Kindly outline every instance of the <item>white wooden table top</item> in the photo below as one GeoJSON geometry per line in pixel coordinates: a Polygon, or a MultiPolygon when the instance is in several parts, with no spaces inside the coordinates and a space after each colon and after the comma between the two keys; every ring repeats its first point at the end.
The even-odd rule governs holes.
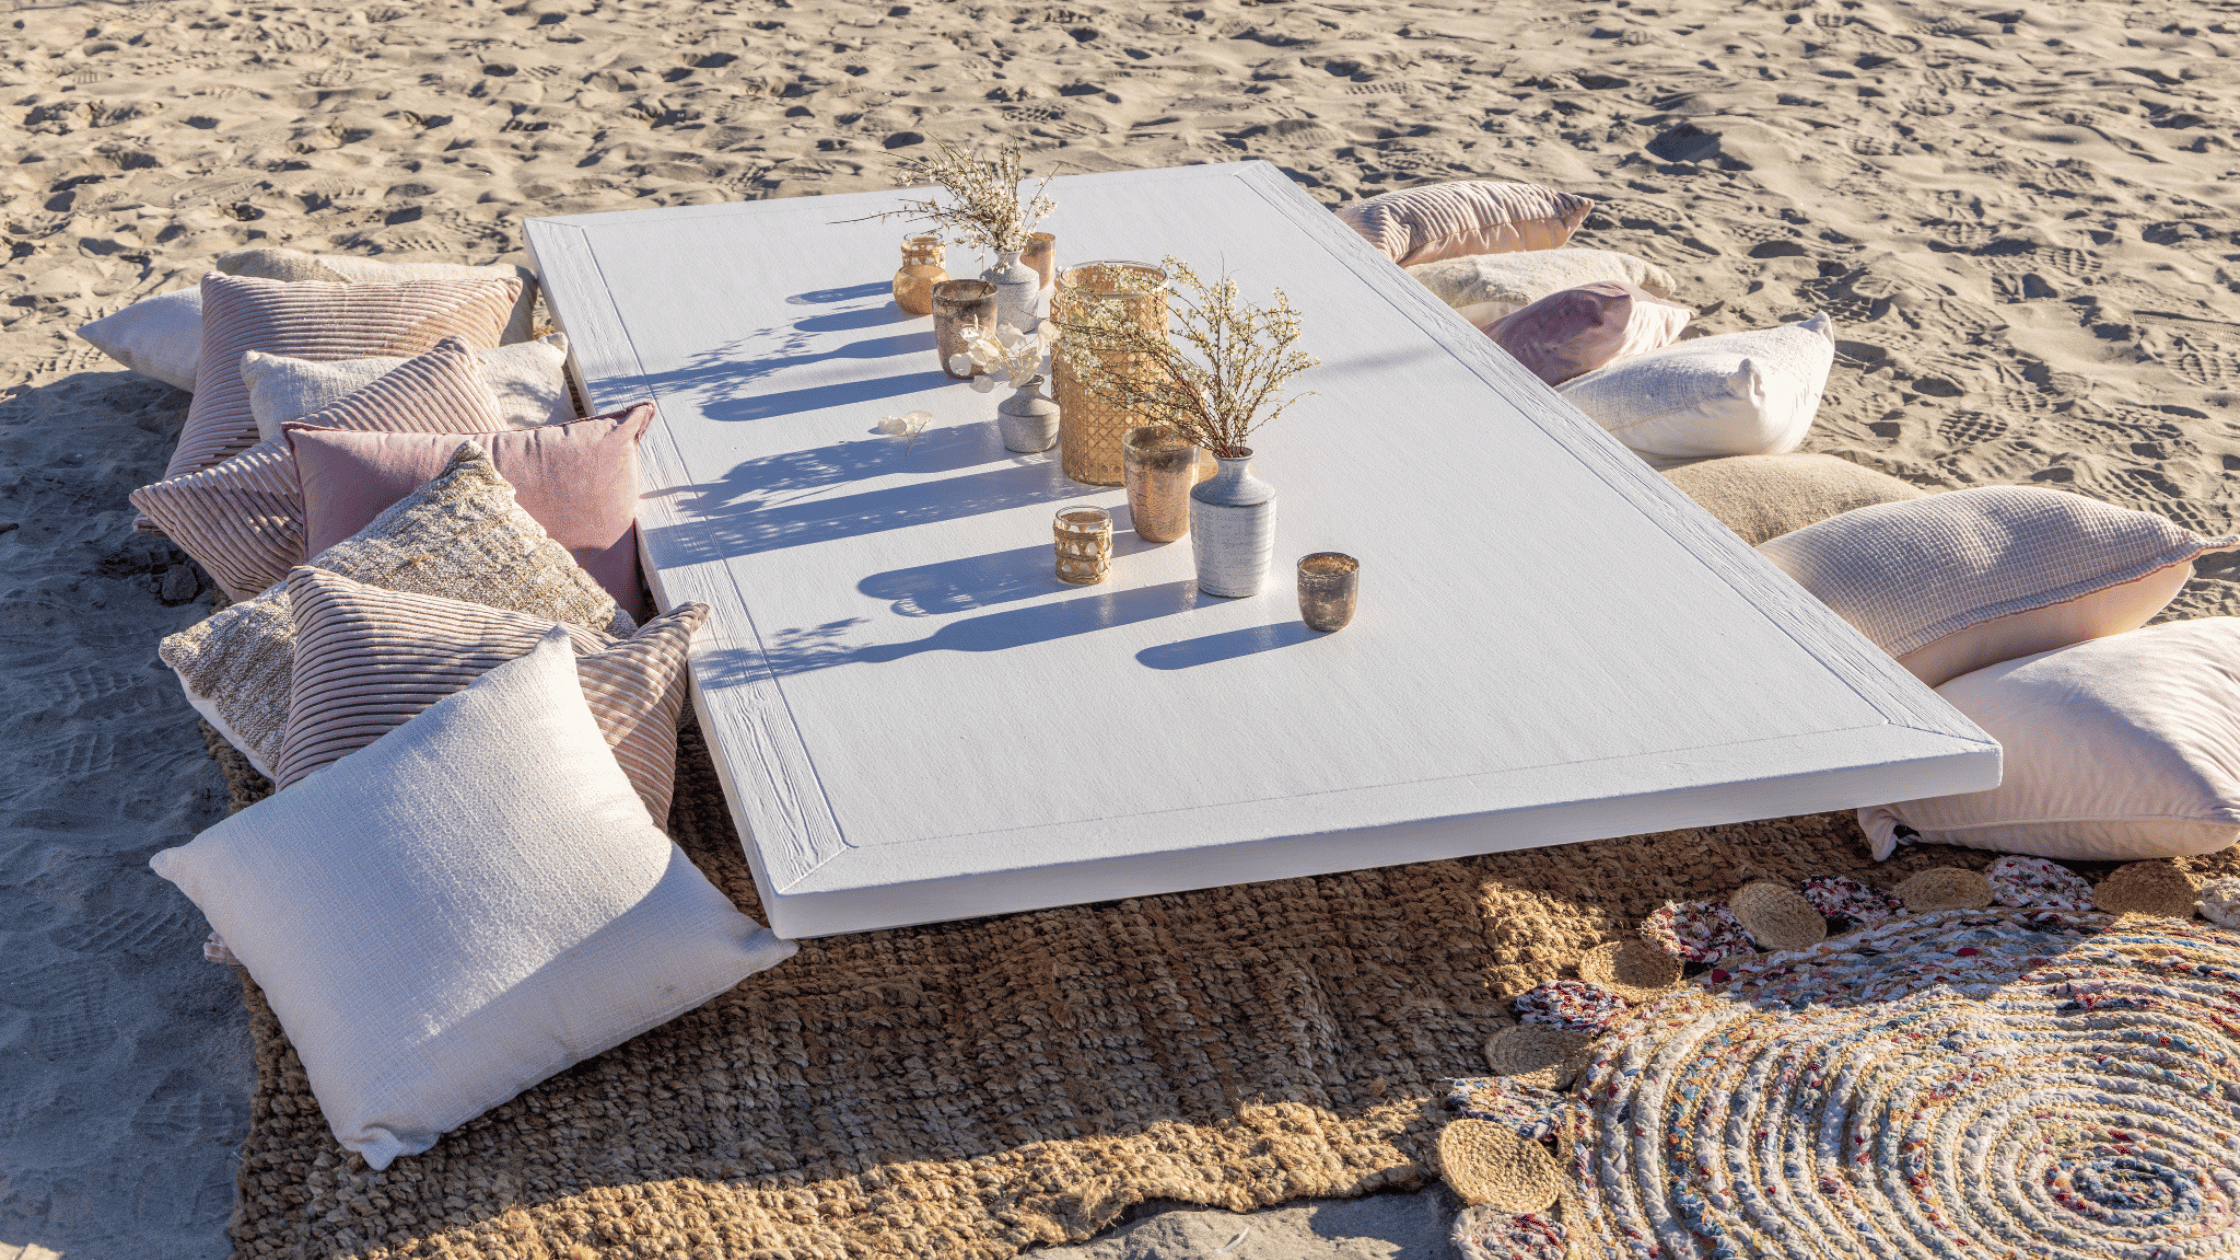
{"type": "MultiPolygon", "coordinates": [[[[659,603],[702,600],[716,610],[692,651],[697,703],[775,930],[807,936],[1854,806],[1995,785],[1998,746],[1267,166],[1258,162],[1061,178],[1051,184],[1060,262],[1173,255],[1235,275],[1253,301],[1280,284],[1304,315],[1314,396],[1256,437],[1255,471],[1279,490],[1278,581],[1249,600],[1198,595],[1188,541],[1149,547],[1128,532],[1123,492],[1069,483],[1050,454],[1009,455],[993,430],[995,402],[938,371],[929,319],[903,316],[887,292],[906,222],[841,223],[897,204],[896,193],[859,194],[531,220],[530,244],[596,412],[654,397],[661,416],[643,443],[642,543],[659,603]],[[1097,587],[1067,587],[1052,576],[1051,514],[1073,501],[1106,506],[1119,522],[1112,578],[1097,587]],[[1299,623],[1290,561],[1324,548],[1362,559],[1360,610],[1351,627],[1324,637],[1299,623]],[[874,430],[879,417],[919,408],[937,417],[912,450],[874,430]]],[[[953,247],[951,274],[974,274],[981,262],[953,247]]]]}

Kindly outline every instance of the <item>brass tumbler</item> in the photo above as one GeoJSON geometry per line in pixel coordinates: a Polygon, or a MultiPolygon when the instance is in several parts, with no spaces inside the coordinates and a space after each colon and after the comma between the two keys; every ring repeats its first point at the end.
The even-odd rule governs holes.
{"type": "Polygon", "coordinates": [[[1200,449],[1170,427],[1153,425],[1133,428],[1124,437],[1122,447],[1126,491],[1134,532],[1149,543],[1168,543],[1187,536],[1190,526],[1190,491],[1197,481],[1200,449]]]}

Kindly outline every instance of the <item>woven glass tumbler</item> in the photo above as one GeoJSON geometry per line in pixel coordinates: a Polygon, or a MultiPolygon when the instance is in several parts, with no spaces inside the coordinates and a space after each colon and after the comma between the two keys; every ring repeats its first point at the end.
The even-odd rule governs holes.
{"type": "Polygon", "coordinates": [[[1094,584],[1105,580],[1110,568],[1114,525],[1111,515],[1103,509],[1088,505],[1072,505],[1058,510],[1054,519],[1055,553],[1055,574],[1061,581],[1079,585],[1094,584]]]}

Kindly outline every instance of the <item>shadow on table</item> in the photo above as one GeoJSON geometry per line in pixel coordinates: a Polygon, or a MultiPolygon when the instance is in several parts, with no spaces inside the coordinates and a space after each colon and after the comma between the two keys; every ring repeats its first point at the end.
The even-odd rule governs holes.
{"type": "Polygon", "coordinates": [[[1179,670],[1284,648],[1319,637],[1318,633],[1295,619],[1287,621],[1229,631],[1147,648],[1135,654],[1138,662],[1150,668],[1164,670],[1179,670]]]}
{"type": "Polygon", "coordinates": [[[929,319],[908,315],[883,300],[890,286],[878,284],[792,295],[789,305],[829,305],[880,298],[878,304],[811,314],[786,324],[754,329],[697,355],[681,368],[644,377],[643,384],[658,395],[689,395],[705,417],[721,422],[738,422],[782,414],[867,402],[933,388],[948,380],[932,358],[936,343],[929,319]],[[760,386],[782,372],[835,361],[887,359],[924,355],[924,370],[769,392],[760,386]],[[884,328],[886,334],[821,348],[834,334],[884,328]]]}

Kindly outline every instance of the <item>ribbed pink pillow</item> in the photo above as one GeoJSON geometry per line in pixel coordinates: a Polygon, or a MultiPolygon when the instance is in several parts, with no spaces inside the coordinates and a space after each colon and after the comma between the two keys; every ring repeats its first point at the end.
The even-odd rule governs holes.
{"type": "Polygon", "coordinates": [[[566,424],[479,434],[352,432],[298,423],[284,425],[284,437],[293,451],[304,512],[306,555],[313,556],[365,528],[379,513],[440,473],[463,438],[471,437],[488,451],[500,474],[513,485],[517,503],[634,617],[642,617],[635,525],[638,494],[636,445],[655,415],[652,403],[641,403],[626,410],[566,424]]]}
{"type": "Polygon", "coordinates": [[[1542,381],[1553,386],[1615,361],[1666,347],[1676,340],[1694,314],[1690,308],[1658,298],[1628,283],[1596,282],[1552,294],[1506,316],[1485,329],[1487,335],[1542,381]]]}
{"type": "Polygon", "coordinates": [[[1565,245],[1596,204],[1590,199],[1538,185],[1469,179],[1390,192],[1339,208],[1336,216],[1402,267],[1465,255],[1551,249],[1565,245]]]}

